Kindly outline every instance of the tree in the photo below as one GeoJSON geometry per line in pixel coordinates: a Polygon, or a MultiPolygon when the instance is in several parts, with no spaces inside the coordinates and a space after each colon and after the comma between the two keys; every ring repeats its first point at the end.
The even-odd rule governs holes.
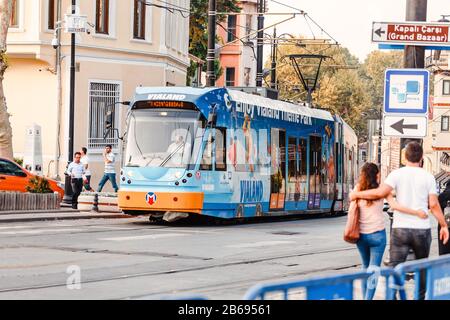
{"type": "Polygon", "coordinates": [[[9,119],[9,115],[7,111],[6,98],[4,94],[3,83],[4,75],[8,66],[6,52],[6,41],[12,10],[12,0],[0,0],[0,157],[11,159],[13,159],[12,139],[12,131],[9,119]]]}
{"type": "Polygon", "coordinates": [[[367,89],[371,97],[372,103],[372,107],[379,108],[383,105],[384,91],[384,81],[386,69],[393,68],[402,68],[403,62],[403,51],[392,51],[388,52],[376,51],[372,51],[367,57],[360,69],[360,74],[363,78],[366,84],[367,89]]]}
{"type": "MultiPolygon", "coordinates": [[[[190,5],[190,12],[189,45],[189,53],[203,60],[206,60],[208,40],[208,0],[191,0],[190,5]]],[[[240,12],[240,8],[238,4],[239,0],[217,0],[217,12],[240,12]]],[[[187,76],[187,81],[189,86],[190,79],[194,76],[197,64],[191,61],[187,76]]],[[[219,61],[216,58],[215,66],[216,78],[221,75],[221,70],[219,61]]],[[[225,21],[227,15],[217,15],[217,23],[225,21]]],[[[215,42],[219,42],[218,37],[215,42]]],[[[204,65],[204,70],[206,70],[206,65],[204,65]]]]}
{"type": "MultiPolygon", "coordinates": [[[[329,110],[333,114],[339,115],[353,128],[362,141],[366,135],[366,122],[364,118],[361,114],[370,106],[371,102],[363,81],[358,73],[360,66],[357,58],[352,55],[347,48],[331,47],[328,45],[299,47],[295,45],[284,45],[279,47],[279,59],[277,62],[277,77],[279,80],[280,98],[286,100],[295,102],[299,101],[306,101],[307,94],[299,80],[288,57],[289,54],[308,53],[315,53],[324,55],[329,57],[324,63],[319,75],[317,88],[313,95],[313,107],[329,110]],[[339,69],[331,65],[340,65],[349,66],[349,69],[339,69]]],[[[302,62],[301,70],[305,78],[314,78],[316,70],[317,60],[310,59],[302,62]]],[[[266,66],[270,65],[266,62],[266,66]]]]}

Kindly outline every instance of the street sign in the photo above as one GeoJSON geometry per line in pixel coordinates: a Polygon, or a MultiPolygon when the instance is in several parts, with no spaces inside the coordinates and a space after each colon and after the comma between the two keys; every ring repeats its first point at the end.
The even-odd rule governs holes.
{"type": "Polygon", "coordinates": [[[427,121],[428,121],[426,116],[412,116],[390,115],[384,115],[383,124],[383,135],[387,137],[415,138],[422,138],[427,136],[427,121]]]}
{"type": "Polygon", "coordinates": [[[87,28],[86,29],[87,21],[87,15],[71,14],[66,14],[65,17],[65,32],[68,33],[85,33],[87,28]]]}
{"type": "Polygon", "coordinates": [[[416,22],[373,22],[372,35],[372,42],[394,44],[392,43],[407,45],[423,46],[434,45],[439,45],[450,46],[449,40],[450,36],[450,23],[438,23],[416,22]]]}
{"type": "Polygon", "coordinates": [[[385,86],[384,109],[384,113],[405,114],[421,114],[425,115],[428,113],[429,93],[429,71],[424,69],[387,69],[385,75],[385,86]]]}

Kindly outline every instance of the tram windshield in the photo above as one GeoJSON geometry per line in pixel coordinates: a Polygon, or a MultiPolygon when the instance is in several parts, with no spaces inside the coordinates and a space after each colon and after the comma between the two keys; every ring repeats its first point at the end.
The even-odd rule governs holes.
{"type": "Polygon", "coordinates": [[[195,133],[199,124],[199,112],[183,110],[178,111],[161,109],[157,110],[154,109],[150,110],[135,110],[131,112],[129,121],[127,137],[126,166],[145,167],[186,168],[190,162],[195,133]]]}

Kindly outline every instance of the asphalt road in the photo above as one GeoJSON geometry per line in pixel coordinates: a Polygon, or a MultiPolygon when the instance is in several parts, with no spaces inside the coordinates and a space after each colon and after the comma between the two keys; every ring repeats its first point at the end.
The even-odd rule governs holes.
{"type": "MultiPolygon", "coordinates": [[[[313,218],[232,225],[209,225],[194,223],[189,224],[161,225],[150,223],[146,217],[129,219],[104,219],[45,222],[0,223],[0,299],[160,299],[177,295],[200,294],[212,299],[241,299],[249,288],[257,283],[284,280],[298,280],[317,275],[329,275],[357,270],[360,266],[360,258],[355,246],[348,244],[341,239],[346,217],[313,218]]],[[[436,233],[434,229],[432,256],[437,256],[436,233]]],[[[380,289],[376,297],[381,298],[382,293],[380,289]]]]}

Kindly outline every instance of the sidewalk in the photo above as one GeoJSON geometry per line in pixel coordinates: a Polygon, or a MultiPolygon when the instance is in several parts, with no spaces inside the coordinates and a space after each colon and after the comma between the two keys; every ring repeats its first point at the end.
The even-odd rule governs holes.
{"type": "Polygon", "coordinates": [[[125,218],[131,217],[122,213],[109,213],[103,212],[99,213],[84,211],[74,210],[70,208],[62,208],[58,210],[51,210],[19,211],[0,211],[0,223],[25,222],[39,221],[58,220],[67,220],[90,219],[102,219],[125,218]]]}

